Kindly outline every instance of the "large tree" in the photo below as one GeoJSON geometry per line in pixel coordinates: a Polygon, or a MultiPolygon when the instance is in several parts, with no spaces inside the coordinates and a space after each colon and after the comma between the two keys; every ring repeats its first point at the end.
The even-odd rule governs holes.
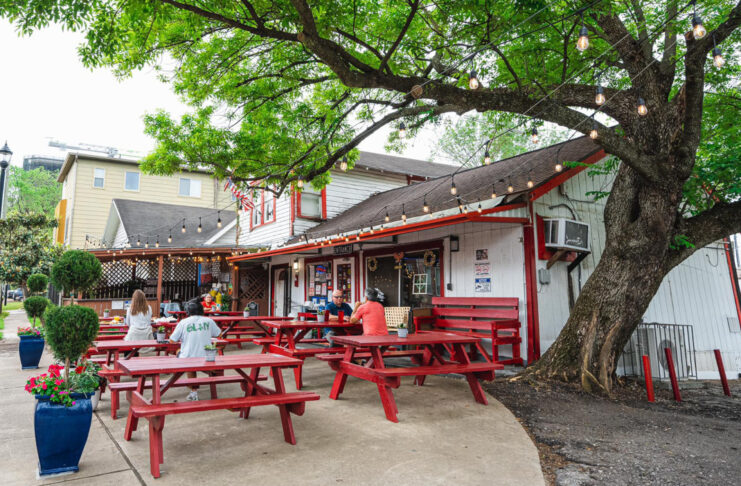
{"type": "MultiPolygon", "coordinates": [[[[533,369],[533,373],[580,381],[586,389],[611,390],[617,359],[665,275],[698,248],[741,229],[741,202],[737,200],[739,175],[736,117],[739,97],[737,66],[741,4],[728,0],[706,0],[697,5],[707,35],[692,36],[692,5],[670,0],[664,2],[595,0],[589,3],[487,0],[453,0],[389,2],[362,0],[226,0],[207,2],[188,0],[8,0],[0,8],[26,34],[53,21],[87,33],[87,41],[79,50],[87,66],[113,66],[121,76],[151,64],[161,66],[164,77],[195,109],[178,121],[163,112],[148,116],[146,129],[159,143],[144,168],[157,173],[170,173],[184,167],[210,166],[217,176],[275,186],[279,192],[302,179],[320,186],[329,180],[329,169],[346,154],[354,161],[357,144],[384,125],[404,123],[411,135],[446,113],[504,112],[553,123],[585,135],[596,126],[598,145],[621,161],[605,211],[607,242],[599,264],[585,285],[560,336],[533,369]],[[710,57],[716,44],[730,61],[721,69],[713,69],[710,57]],[[583,27],[592,43],[583,53],[574,47],[583,27]],[[469,89],[470,71],[475,70],[480,84],[469,89]],[[599,82],[607,102],[599,104],[595,96],[599,82]]],[[[512,174],[513,181],[524,180],[523,174],[512,174]]],[[[480,141],[481,159],[487,140],[480,141]]],[[[403,144],[392,134],[393,144],[403,144]]]]}
{"type": "Polygon", "coordinates": [[[42,168],[31,170],[25,170],[21,167],[11,166],[9,170],[8,204],[10,209],[22,212],[42,213],[53,218],[56,206],[61,198],[62,190],[61,184],[57,182],[57,174],[42,168]]]}

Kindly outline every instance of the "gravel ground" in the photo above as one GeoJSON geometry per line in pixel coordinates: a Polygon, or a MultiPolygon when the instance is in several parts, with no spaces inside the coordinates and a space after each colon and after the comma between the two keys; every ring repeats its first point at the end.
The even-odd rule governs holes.
{"type": "Polygon", "coordinates": [[[615,400],[588,395],[573,387],[558,383],[543,384],[536,388],[529,384],[500,379],[484,387],[515,414],[531,435],[539,448],[544,475],[550,483],[560,486],[591,485],[717,485],[741,484],[741,381],[730,381],[733,398],[724,396],[719,382],[699,382],[695,388],[682,390],[682,403],[674,402],[670,390],[657,390],[657,402],[652,404],[645,400],[645,391],[639,383],[629,382],[617,389],[615,400]]]}

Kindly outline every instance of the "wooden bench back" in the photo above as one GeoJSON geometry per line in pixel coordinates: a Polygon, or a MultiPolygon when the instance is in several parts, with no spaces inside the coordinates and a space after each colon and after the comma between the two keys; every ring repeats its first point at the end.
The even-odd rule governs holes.
{"type": "Polygon", "coordinates": [[[433,316],[439,318],[450,318],[458,320],[465,319],[472,321],[481,320],[502,320],[519,319],[519,299],[515,298],[457,297],[432,297],[432,303],[433,307],[431,311],[433,316]]]}

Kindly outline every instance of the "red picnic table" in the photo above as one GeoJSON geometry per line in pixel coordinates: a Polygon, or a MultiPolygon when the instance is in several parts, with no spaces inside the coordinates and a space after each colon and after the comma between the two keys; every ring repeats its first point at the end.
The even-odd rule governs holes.
{"type": "Polygon", "coordinates": [[[231,343],[236,343],[240,349],[243,342],[252,342],[255,337],[263,337],[272,335],[271,330],[262,323],[265,319],[278,320],[290,320],[293,318],[287,317],[259,316],[254,316],[244,317],[243,315],[233,316],[220,316],[209,316],[222,330],[220,337],[231,343]],[[237,335],[237,338],[228,338],[229,334],[237,335]],[[246,322],[249,326],[236,326],[246,322]],[[251,336],[247,338],[240,337],[245,334],[251,336]]]}
{"type": "Polygon", "coordinates": [[[329,398],[336,400],[343,391],[348,375],[376,383],[387,419],[398,424],[398,409],[391,388],[399,388],[401,376],[415,376],[415,383],[420,386],[424,383],[425,376],[443,374],[463,374],[466,378],[476,401],[482,404],[488,403],[478,379],[493,380],[495,369],[502,369],[503,365],[495,363],[472,363],[464,346],[476,343],[480,339],[473,337],[441,332],[424,332],[409,335],[405,338],[400,338],[395,335],[371,336],[336,336],[334,342],[345,346],[344,355],[324,356],[319,358],[328,362],[332,368],[337,371],[329,398]],[[384,358],[394,354],[388,352],[389,348],[404,345],[412,347],[421,354],[404,351],[397,354],[410,356],[415,366],[386,368],[384,358]],[[452,360],[446,360],[442,355],[446,347],[453,350],[452,360]],[[360,359],[369,360],[363,365],[353,362],[360,359]]]}
{"type": "MultiPolygon", "coordinates": [[[[275,335],[257,339],[253,341],[263,346],[263,353],[273,353],[301,359],[302,363],[306,357],[335,352],[345,352],[343,347],[298,348],[297,344],[329,344],[325,338],[306,338],[310,331],[316,328],[320,333],[322,328],[329,328],[341,334],[345,334],[352,330],[356,331],[362,328],[361,324],[352,324],[346,319],[341,322],[337,320],[330,320],[325,322],[311,321],[271,320],[262,321],[262,325],[275,330],[275,335]]],[[[302,379],[302,365],[294,369],[296,388],[301,389],[303,384],[302,379]]]]}
{"type": "Polygon", "coordinates": [[[299,366],[301,362],[296,359],[281,356],[260,354],[217,356],[215,362],[209,362],[202,358],[152,357],[128,359],[119,365],[126,374],[137,379],[137,388],[129,394],[130,404],[124,438],[129,441],[141,417],[149,420],[150,465],[152,477],[160,477],[160,465],[164,461],[162,434],[166,415],[225,409],[240,412],[240,417],[248,419],[251,406],[275,405],[279,408],[285,441],[295,445],[296,441],[290,414],[303,415],[306,402],[320,399],[319,395],[309,392],[286,392],[282,375],[282,368],[299,366]],[[166,403],[162,403],[162,395],[187,372],[223,373],[227,370],[235,370],[245,392],[242,397],[166,403]],[[264,367],[271,369],[275,388],[271,389],[258,384],[259,370],[264,367]],[[162,374],[173,374],[163,385],[159,382],[162,374]],[[144,395],[146,387],[152,390],[152,399],[147,399],[144,395]],[[147,386],[148,378],[151,384],[147,386]]]}
{"type": "Polygon", "coordinates": [[[204,309],[204,315],[209,316],[213,315],[230,316],[243,316],[243,312],[241,311],[210,311],[212,310],[206,311],[204,309]]]}

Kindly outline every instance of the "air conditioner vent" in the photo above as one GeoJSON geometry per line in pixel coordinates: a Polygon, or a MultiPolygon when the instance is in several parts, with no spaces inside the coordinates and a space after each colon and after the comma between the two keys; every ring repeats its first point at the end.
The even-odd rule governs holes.
{"type": "Polygon", "coordinates": [[[577,221],[559,218],[561,219],[544,219],[544,237],[546,247],[565,250],[590,252],[590,228],[589,224],[577,221]]]}

